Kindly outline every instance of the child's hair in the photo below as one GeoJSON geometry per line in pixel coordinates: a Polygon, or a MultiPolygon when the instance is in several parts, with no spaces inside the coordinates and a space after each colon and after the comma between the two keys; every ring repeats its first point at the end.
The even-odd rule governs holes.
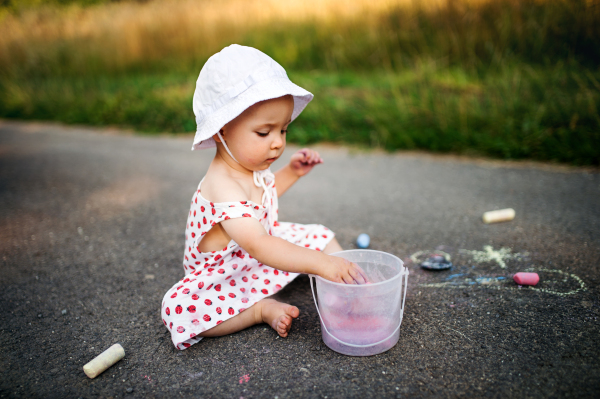
{"type": "Polygon", "coordinates": [[[282,66],[265,54],[254,48],[234,44],[225,48],[218,53],[209,58],[203,67],[197,80],[193,101],[193,109],[196,117],[197,129],[193,144],[192,150],[214,147],[216,143],[212,137],[225,125],[255,103],[288,95],[292,95],[294,100],[294,108],[292,114],[292,122],[313,98],[311,93],[291,82],[282,66]]]}

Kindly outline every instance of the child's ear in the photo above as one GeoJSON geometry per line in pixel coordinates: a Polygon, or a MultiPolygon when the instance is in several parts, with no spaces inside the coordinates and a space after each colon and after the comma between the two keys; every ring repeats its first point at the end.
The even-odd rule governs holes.
{"type": "MultiPolygon", "coordinates": [[[[215,141],[216,142],[221,143],[221,141],[218,134],[214,134],[213,137],[213,138],[215,141]]],[[[223,129],[220,129],[219,132],[223,137],[224,133],[223,129]]]]}

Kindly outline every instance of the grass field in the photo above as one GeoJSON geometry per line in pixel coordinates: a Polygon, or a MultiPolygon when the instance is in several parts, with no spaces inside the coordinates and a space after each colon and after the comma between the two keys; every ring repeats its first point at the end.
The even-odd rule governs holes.
{"type": "Polygon", "coordinates": [[[315,99],[290,129],[289,140],[301,143],[324,141],[356,144],[389,149],[418,149],[518,159],[527,158],[587,165],[600,165],[600,7],[597,2],[581,0],[511,1],[424,1],[311,0],[282,2],[273,0],[178,1],[130,2],[91,5],[45,6],[38,0],[35,8],[5,8],[0,25],[0,117],[42,119],[99,125],[121,125],[147,132],[187,132],[196,130],[191,104],[197,74],[207,57],[232,42],[258,47],[281,63],[292,79],[315,94],[315,99]]]}

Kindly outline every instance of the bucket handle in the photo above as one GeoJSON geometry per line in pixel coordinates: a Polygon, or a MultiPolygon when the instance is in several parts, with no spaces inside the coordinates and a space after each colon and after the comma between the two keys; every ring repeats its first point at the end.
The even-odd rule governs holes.
{"type": "Polygon", "coordinates": [[[309,277],[313,298],[322,326],[327,334],[338,342],[344,345],[357,348],[365,348],[375,346],[380,344],[388,340],[397,332],[401,325],[403,319],[403,315],[407,286],[408,271],[405,267],[401,273],[403,274],[404,278],[400,277],[400,285],[404,280],[404,290],[401,307],[400,320],[398,325],[392,334],[382,340],[375,343],[364,345],[352,344],[342,341],[329,332],[326,326],[320,313],[317,299],[315,295],[315,289],[313,286],[313,280],[316,276],[311,274],[309,277]]]}

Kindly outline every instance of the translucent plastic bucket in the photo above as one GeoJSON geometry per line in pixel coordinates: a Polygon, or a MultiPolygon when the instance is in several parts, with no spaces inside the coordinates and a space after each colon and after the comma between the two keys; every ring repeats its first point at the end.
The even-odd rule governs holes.
{"type": "Polygon", "coordinates": [[[334,351],[351,356],[368,356],[385,352],[394,346],[399,338],[399,329],[402,321],[407,283],[408,271],[398,257],[384,252],[371,250],[350,250],[331,254],[358,264],[366,273],[370,284],[352,285],[332,282],[315,275],[310,275],[311,288],[321,323],[322,337],[325,344],[334,351]]]}

